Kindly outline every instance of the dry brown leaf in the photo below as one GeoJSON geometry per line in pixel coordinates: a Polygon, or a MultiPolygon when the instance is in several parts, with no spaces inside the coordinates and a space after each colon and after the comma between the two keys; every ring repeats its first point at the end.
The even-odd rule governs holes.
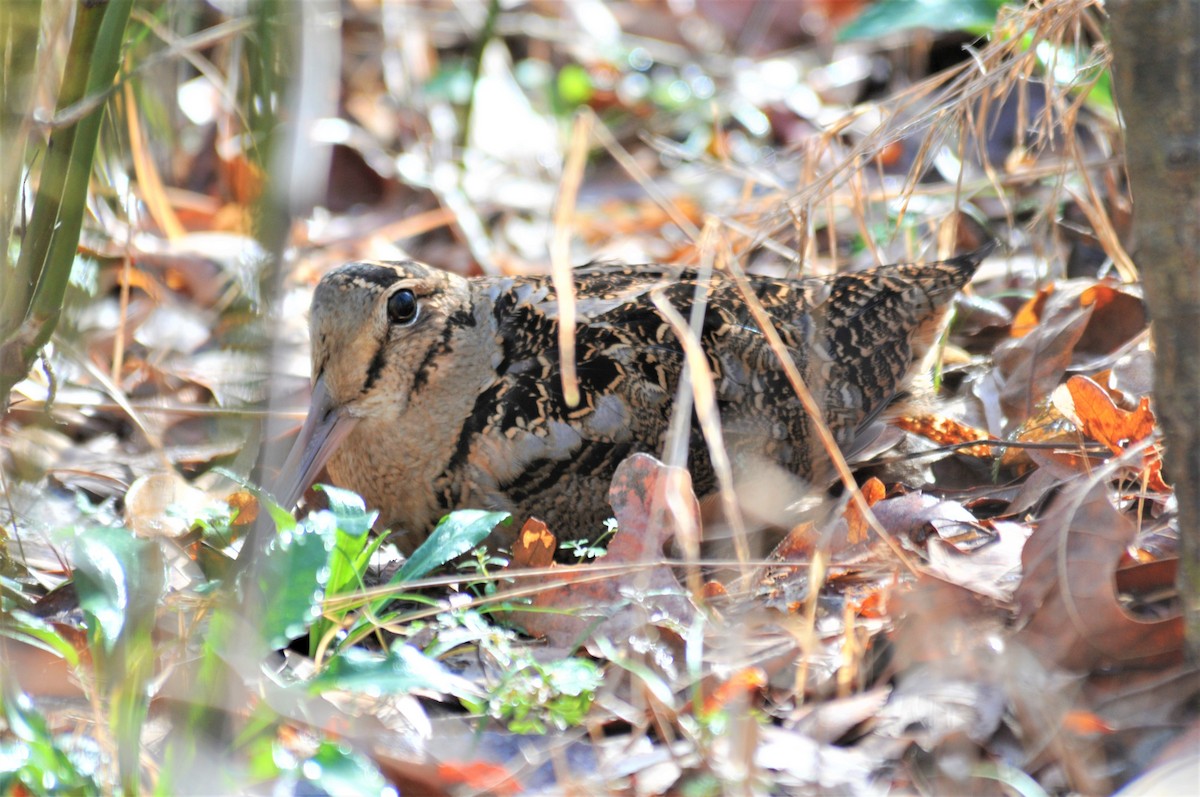
{"type": "MultiPolygon", "coordinates": [[[[86,696],[78,679],[73,676],[71,665],[62,657],[44,648],[13,639],[5,639],[0,647],[5,669],[10,673],[19,674],[21,690],[36,698],[78,699],[86,696]]],[[[91,655],[84,631],[63,623],[53,623],[58,635],[70,642],[80,657],[81,668],[88,669],[92,667],[91,655]]]]}
{"type": "MultiPolygon", "coordinates": [[[[790,562],[807,560],[811,556],[818,535],[815,522],[805,521],[792,528],[771,553],[770,560],[780,562],[790,562]]],[[[854,502],[849,502],[843,511],[841,521],[842,529],[831,537],[826,538],[832,551],[864,542],[868,537],[869,526],[854,502]]],[[[884,498],[887,489],[879,479],[871,477],[860,487],[868,506],[873,506],[884,498]]]]}
{"type": "Polygon", "coordinates": [[[855,616],[868,619],[879,619],[887,616],[887,609],[888,593],[886,589],[880,588],[859,601],[853,607],[855,616]]]}
{"type": "Polygon", "coordinates": [[[1114,573],[1127,545],[1133,540],[1137,529],[1131,520],[1112,506],[1104,479],[1074,484],[1059,494],[1025,546],[1022,557],[1024,576],[1015,596],[1023,625],[1017,638],[1042,658],[1069,669],[1088,670],[1096,666],[1119,664],[1144,666],[1178,659],[1182,646],[1183,622],[1178,615],[1162,620],[1144,621],[1127,614],[1121,606],[1115,586],[1114,573]]]}
{"type": "Polygon", "coordinates": [[[1077,375],[1070,378],[1066,384],[1073,403],[1074,417],[1084,433],[1093,439],[1108,446],[1113,453],[1120,453],[1130,444],[1135,443],[1151,435],[1154,429],[1154,416],[1149,407],[1148,399],[1142,398],[1136,411],[1131,412],[1118,408],[1105,389],[1088,377],[1077,375]]]}
{"type": "Polygon", "coordinates": [[[894,538],[919,538],[926,527],[945,529],[969,527],[976,524],[975,517],[958,502],[941,500],[931,495],[919,492],[914,492],[881,501],[873,507],[874,514],[885,530],[894,538]]]}
{"type": "Polygon", "coordinates": [[[1003,601],[1010,600],[1020,581],[1022,549],[1031,532],[1029,526],[1009,521],[995,521],[990,524],[995,535],[995,540],[965,553],[940,538],[930,538],[927,548],[929,559],[925,569],[950,583],[963,587],[973,592],[1003,601]]]}
{"type": "MultiPolygon", "coordinates": [[[[1050,399],[1040,403],[1036,411],[1026,419],[1010,437],[1015,442],[1045,444],[1051,443],[1062,444],[1065,449],[1078,447],[1080,441],[1077,429],[1050,399]]],[[[1031,449],[1016,446],[1006,448],[1001,458],[1001,467],[1015,468],[1022,472],[1035,465],[1031,449]]],[[[1041,454],[1058,459],[1074,473],[1086,472],[1086,465],[1081,457],[1071,453],[1042,450],[1041,454]]]]}
{"type": "Polygon", "coordinates": [[[814,545],[816,536],[814,522],[806,521],[792,528],[771,554],[771,559],[781,561],[797,561],[806,559],[811,555],[814,545]]]}
{"type": "Polygon", "coordinates": [[[999,398],[1010,428],[1019,425],[1032,414],[1039,401],[1048,394],[1059,384],[1066,369],[1071,363],[1075,346],[1082,335],[1094,308],[1075,305],[1064,308],[1045,320],[1023,337],[1006,342],[997,347],[994,356],[995,374],[1000,387],[999,398]]]}
{"type": "MultiPolygon", "coordinates": [[[[1123,594],[1146,595],[1164,594],[1175,589],[1179,562],[1178,557],[1148,561],[1135,561],[1131,563],[1123,563],[1117,570],[1115,575],[1117,589],[1123,594]]],[[[1144,556],[1149,554],[1139,549],[1138,553],[1144,556]]]]}
{"type": "Polygon", "coordinates": [[[616,639],[628,638],[647,621],[642,603],[652,604],[656,614],[686,624],[695,611],[671,569],[661,563],[663,547],[681,525],[699,526],[699,509],[687,470],[667,467],[648,454],[636,454],[619,465],[608,494],[618,522],[618,530],[610,542],[607,555],[599,561],[607,566],[628,564],[628,571],[618,574],[598,572],[590,565],[554,565],[545,580],[552,584],[532,597],[533,612],[517,611],[510,614],[512,620],[533,636],[545,637],[552,643],[569,647],[594,632],[616,639]],[[691,515],[680,522],[668,507],[680,506],[691,515]]]}
{"type": "Polygon", "coordinates": [[[1144,302],[1141,296],[1131,293],[1128,287],[1112,283],[1103,282],[1085,289],[1080,296],[1080,305],[1093,308],[1091,319],[1078,344],[1079,350],[1103,354],[1113,352],[1145,330],[1148,321],[1144,302]]]}

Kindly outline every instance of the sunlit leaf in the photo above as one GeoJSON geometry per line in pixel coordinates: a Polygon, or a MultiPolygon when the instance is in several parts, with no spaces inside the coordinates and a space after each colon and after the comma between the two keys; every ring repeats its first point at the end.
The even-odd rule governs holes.
{"type": "Polygon", "coordinates": [[[383,795],[395,793],[378,769],[370,760],[346,746],[329,742],[322,742],[315,753],[299,766],[304,780],[331,797],[357,797],[361,795],[383,795]]]}
{"type": "Polygon", "coordinates": [[[81,607],[88,619],[89,635],[100,642],[104,651],[111,654],[127,634],[153,625],[154,615],[165,581],[164,567],[157,545],[140,539],[124,528],[100,527],[84,530],[75,539],[75,583],[81,607]]]}
{"type": "Polygon", "coordinates": [[[459,696],[477,695],[478,691],[469,681],[453,674],[441,664],[410,645],[397,642],[385,656],[358,648],[351,648],[331,659],[328,666],[308,684],[311,692],[320,692],[332,688],[343,689],[377,695],[386,694],[402,694],[421,689],[459,696]]]}
{"type": "Polygon", "coordinates": [[[319,616],[329,574],[328,560],[336,527],[331,512],[316,512],[293,530],[281,532],[271,540],[261,559],[255,575],[256,603],[264,609],[259,623],[269,648],[283,648],[290,640],[304,635],[319,616]]]}
{"type": "Polygon", "coordinates": [[[444,517],[427,539],[412,555],[400,570],[395,574],[390,583],[397,584],[420,577],[471,549],[485,539],[497,525],[508,520],[510,516],[508,512],[491,512],[480,510],[459,510],[444,517]]]}
{"type": "MultiPolygon", "coordinates": [[[[362,585],[362,569],[366,566],[369,532],[377,517],[377,512],[367,510],[361,497],[350,491],[326,485],[317,485],[316,489],[326,494],[330,509],[323,513],[316,513],[321,521],[332,520],[333,528],[331,532],[334,541],[333,548],[328,558],[328,576],[325,593],[330,596],[339,595],[362,585]]],[[[312,628],[310,650],[314,655],[321,641],[335,621],[318,618],[312,628]]],[[[345,610],[334,613],[335,620],[344,615],[345,610]]]]}
{"type": "Polygon", "coordinates": [[[0,626],[0,635],[33,646],[62,658],[72,667],[79,666],[79,656],[73,645],[67,640],[48,622],[22,611],[14,611],[9,616],[9,622],[0,626]]]}
{"type": "Polygon", "coordinates": [[[101,791],[92,776],[97,766],[80,765],[65,752],[63,741],[69,737],[55,736],[46,720],[37,710],[27,695],[17,689],[13,679],[5,679],[0,698],[0,713],[6,724],[9,735],[0,745],[0,794],[58,794],[99,795],[101,791]]]}
{"type": "Polygon", "coordinates": [[[866,8],[859,16],[844,27],[837,36],[840,41],[875,38],[915,29],[946,31],[960,30],[982,34],[988,32],[996,21],[998,11],[1004,4],[1004,0],[880,0],[866,8]]]}
{"type": "Polygon", "coordinates": [[[360,536],[369,531],[378,516],[378,512],[367,510],[362,498],[352,491],[328,485],[316,485],[315,489],[325,494],[329,504],[329,510],[336,520],[338,529],[350,535],[360,536]]]}
{"type": "Polygon", "coordinates": [[[586,69],[577,64],[567,64],[559,71],[557,79],[557,88],[559,96],[565,104],[574,106],[585,103],[591,98],[593,91],[591,78],[586,69]]]}

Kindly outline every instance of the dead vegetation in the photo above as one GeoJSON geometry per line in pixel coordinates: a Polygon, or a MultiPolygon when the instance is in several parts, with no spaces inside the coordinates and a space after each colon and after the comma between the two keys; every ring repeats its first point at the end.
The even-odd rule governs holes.
{"type": "MultiPolygon", "coordinates": [[[[54,336],[13,394],[2,432],[3,749],[26,763],[0,766],[4,789],[48,794],[46,774],[76,791],[294,792],[309,780],[330,793],[927,794],[1107,794],[1144,772],[1168,767],[1195,728],[1199,675],[1182,661],[1182,627],[1173,590],[1178,544],[1170,473],[1162,471],[1152,394],[1153,347],[1128,237],[1131,213],[1101,5],[1093,0],[1049,0],[1022,8],[983,0],[931,3],[945,18],[907,17],[897,2],[382,3],[352,0],[337,4],[263,5],[243,18],[219,3],[133,4],[117,88],[106,96],[82,231],[54,336]],[[925,416],[900,419],[819,516],[793,530],[777,549],[704,558],[694,536],[704,521],[685,474],[646,457],[627,461],[612,488],[616,532],[594,531],[608,553],[578,545],[579,565],[552,564],[560,530],[527,524],[511,556],[480,543],[497,516],[453,517],[424,550],[400,565],[355,497],[335,490],[299,525],[253,494],[273,473],[307,403],[306,301],[319,275],[345,260],[413,258],[464,274],[558,273],[590,259],[673,263],[774,274],[820,273],[951,255],[1001,239],[961,302],[937,372],[939,396],[925,416]],[[255,524],[266,533],[253,564],[237,554],[255,524]]],[[[82,112],[55,103],[70,32],[71,9],[45,3],[29,91],[31,115],[9,253],[30,245],[24,210],[45,170],[44,138],[82,112]]]]}

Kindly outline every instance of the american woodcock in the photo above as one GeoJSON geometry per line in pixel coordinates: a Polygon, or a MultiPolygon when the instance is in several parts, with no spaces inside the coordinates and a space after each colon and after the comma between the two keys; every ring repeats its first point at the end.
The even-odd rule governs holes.
{"type": "MultiPolygon", "coordinates": [[[[564,395],[558,337],[560,304],[550,277],[460,277],[417,262],[354,262],[329,272],[315,289],[310,316],[313,385],[311,409],[283,470],[279,498],[290,508],[325,464],[334,483],[361,493],[386,527],[403,532],[401,547],[412,550],[447,512],[459,508],[506,509],[517,519],[538,516],[562,539],[595,539],[611,514],[606,495],[616,465],[636,451],[662,455],[684,362],[682,345],[651,297],[658,292],[687,319],[699,292],[705,304],[699,336],[713,377],[724,442],[736,470],[746,475],[753,464],[778,466],[812,484],[829,480],[828,456],[733,278],[720,272],[704,280],[693,270],[656,266],[590,265],[573,271],[577,314],[575,338],[579,402],[569,407],[564,395]]],[[[770,317],[842,449],[853,450],[866,425],[907,393],[925,371],[955,293],[969,281],[984,254],[979,252],[925,265],[896,265],[822,278],[748,278],[751,289],[770,317]]],[[[708,447],[693,417],[688,462],[698,496],[717,489],[708,447]]]]}

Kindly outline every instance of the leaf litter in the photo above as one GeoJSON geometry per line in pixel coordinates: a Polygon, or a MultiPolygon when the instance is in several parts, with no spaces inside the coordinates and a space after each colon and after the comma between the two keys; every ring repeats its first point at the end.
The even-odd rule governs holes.
{"type": "MultiPolygon", "coordinates": [[[[803,25],[774,4],[496,4],[498,10],[434,3],[391,11],[356,0],[342,19],[343,107],[317,137],[336,142],[325,195],[311,215],[294,219],[283,255],[284,293],[267,302],[259,276],[267,257],[250,220],[270,176],[236,131],[236,50],[219,44],[204,53],[209,93],[163,92],[210,122],[160,131],[171,158],[151,154],[144,129],[168,106],[128,119],[131,173],[148,214],[101,202],[86,224],[84,255],[98,264],[98,281],[73,295],[45,368],[20,385],[4,430],[2,527],[6,662],[58,731],[105,739],[104,655],[154,655],[157,669],[130,682],[169,727],[188,727],[184,706],[225,716],[233,731],[215,753],[242,786],[255,765],[282,784],[306,771],[282,760],[356,773],[350,782],[445,794],[623,790],[629,793],[1002,793],[1001,781],[1054,792],[1105,793],[1153,766],[1146,750],[1195,721],[1196,672],[1181,662],[1182,625],[1172,589],[1177,548],[1171,486],[1159,460],[1143,300],[1129,276],[1127,195],[1111,152],[1119,136],[1099,83],[1107,77],[1099,5],[1083,0],[989,11],[990,40],[952,31],[903,35],[901,65],[871,32],[891,4],[813,2],[803,25]],[[762,274],[823,273],[970,249],[998,232],[1011,251],[988,258],[958,311],[929,415],[899,419],[859,483],[881,538],[856,503],[836,498],[739,561],[709,557],[689,536],[710,520],[682,472],[642,455],[623,464],[610,494],[617,526],[605,547],[566,564],[553,529],[528,523],[510,564],[505,553],[455,543],[456,563],[388,587],[400,564],[388,544],[337,536],[348,509],[289,528],[274,573],[311,572],[309,589],[257,588],[279,602],[278,645],[321,627],[324,658],[293,642],[286,655],[213,648],[209,628],[238,629],[220,595],[240,579],[231,560],[263,508],[218,471],[252,472],[267,392],[301,416],[307,377],[303,312],[311,286],[327,268],[349,259],[415,257],[465,274],[546,272],[557,207],[567,263],[606,258],[695,264],[719,247],[762,274]],[[324,591],[328,550],[363,561],[364,593],[324,591]],[[604,675],[597,688],[565,689],[551,668],[570,659],[604,675]],[[166,569],[134,580],[96,569],[110,555],[166,569]],[[569,162],[582,171],[572,209],[555,206],[569,162]],[[234,685],[225,696],[179,686],[220,672],[234,685]],[[592,115],[586,143],[568,144],[574,114],[592,115]],[[87,574],[81,597],[54,591],[71,573],[87,574]],[[128,529],[148,542],[117,542],[87,528],[128,529]],[[83,692],[76,711],[55,711],[45,699],[83,692]],[[277,689],[279,678],[312,686],[311,696],[277,689]],[[484,699],[509,688],[503,712],[484,699]],[[126,582],[134,603],[113,602],[126,582]],[[537,736],[533,719],[561,730],[537,736]]],[[[288,435],[288,419],[264,427],[267,443],[288,435]]],[[[145,754],[162,761],[169,747],[147,736],[145,754]]]]}

